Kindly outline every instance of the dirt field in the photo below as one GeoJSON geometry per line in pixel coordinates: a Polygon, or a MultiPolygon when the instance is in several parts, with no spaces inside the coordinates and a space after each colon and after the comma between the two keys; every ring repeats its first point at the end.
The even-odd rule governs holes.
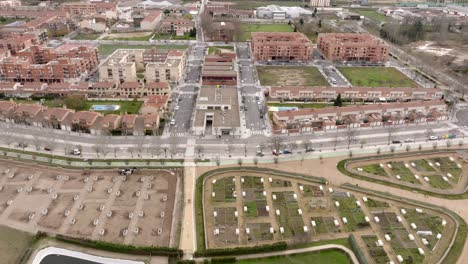
{"type": "MultiPolygon", "coordinates": [[[[286,241],[290,243],[301,243],[316,240],[325,240],[346,237],[351,233],[355,234],[357,241],[364,249],[369,240],[364,241],[361,237],[375,236],[384,243],[379,252],[384,252],[391,261],[397,262],[397,255],[401,255],[407,262],[411,258],[416,262],[432,263],[439,259],[446,249],[455,230],[455,222],[441,213],[424,208],[424,212],[417,213],[415,206],[349,191],[337,187],[304,180],[255,172],[237,171],[239,172],[225,172],[211,176],[205,181],[204,194],[205,231],[208,248],[215,248],[258,245],[278,241],[286,241]],[[387,241],[383,238],[388,233],[395,240],[387,241]],[[261,203],[251,204],[255,200],[264,201],[263,208],[259,208],[261,203]],[[432,231],[431,235],[417,233],[417,231],[432,231]],[[416,230],[410,226],[415,222],[421,227],[416,230]],[[417,240],[408,241],[408,234],[412,234],[417,240]],[[425,256],[419,254],[416,248],[423,248],[425,256]],[[261,191],[253,194],[251,190],[254,186],[261,191]],[[432,219],[429,224],[423,224],[423,219],[432,219]],[[434,238],[439,233],[443,234],[440,240],[434,238]],[[430,242],[423,246],[423,238],[430,242]],[[397,221],[397,216],[401,218],[401,223],[397,221]],[[403,207],[406,211],[402,212],[403,207]]],[[[367,251],[366,256],[371,259],[371,252],[367,251]]]]}
{"type": "Polygon", "coordinates": [[[169,246],[170,242],[175,231],[172,227],[177,181],[181,179],[182,171],[178,169],[170,170],[143,170],[127,177],[118,175],[116,170],[94,170],[88,171],[53,168],[11,161],[0,160],[0,223],[32,232],[43,231],[87,238],[97,239],[117,243],[134,244],[148,246],[169,246]]]}
{"type": "Polygon", "coordinates": [[[262,66],[257,68],[259,78],[262,85],[271,86],[329,86],[328,83],[320,72],[316,67],[311,67],[275,66],[262,66]]]}

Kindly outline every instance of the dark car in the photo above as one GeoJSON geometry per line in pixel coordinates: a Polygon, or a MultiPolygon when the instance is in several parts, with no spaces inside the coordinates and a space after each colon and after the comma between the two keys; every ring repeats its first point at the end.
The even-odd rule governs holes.
{"type": "Polygon", "coordinates": [[[264,155],[265,154],[261,151],[257,151],[256,154],[256,156],[263,157],[264,155]]]}
{"type": "Polygon", "coordinates": [[[286,149],[287,150],[282,150],[281,153],[284,154],[292,154],[292,152],[291,151],[286,149]]]}
{"type": "Polygon", "coordinates": [[[315,149],[308,147],[305,149],[305,152],[311,152],[315,151],[315,149]]]}
{"type": "Polygon", "coordinates": [[[401,144],[402,142],[398,140],[394,140],[393,139],[392,144],[401,144]]]}

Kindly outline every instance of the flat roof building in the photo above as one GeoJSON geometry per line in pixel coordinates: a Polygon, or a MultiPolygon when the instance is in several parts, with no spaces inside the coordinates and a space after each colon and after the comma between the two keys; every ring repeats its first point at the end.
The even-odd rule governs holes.
{"type": "Polygon", "coordinates": [[[222,136],[231,135],[231,136],[240,135],[240,121],[238,95],[237,87],[227,87],[223,88],[209,87],[202,87],[200,90],[200,94],[197,100],[195,118],[193,126],[195,135],[202,135],[206,136],[210,135],[214,135],[218,137],[222,136]]]}
{"type": "Polygon", "coordinates": [[[205,56],[205,60],[203,64],[202,75],[202,85],[214,85],[233,86],[237,85],[237,71],[235,65],[235,59],[236,57],[235,53],[222,53],[215,55],[209,55],[205,56]]]}
{"type": "Polygon", "coordinates": [[[389,46],[382,40],[369,34],[343,33],[322,33],[318,35],[317,43],[317,47],[326,58],[331,61],[344,61],[348,62],[352,61],[376,63],[382,63],[386,62],[388,58],[389,46]]]}
{"type": "Polygon", "coordinates": [[[251,50],[256,61],[310,61],[312,58],[312,54],[313,48],[312,43],[304,34],[296,32],[281,33],[273,32],[252,32],[251,50]]]}

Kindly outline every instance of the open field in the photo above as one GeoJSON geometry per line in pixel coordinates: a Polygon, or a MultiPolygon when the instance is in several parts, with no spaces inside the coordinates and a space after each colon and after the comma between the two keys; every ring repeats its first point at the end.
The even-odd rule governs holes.
{"type": "MultiPolygon", "coordinates": [[[[204,227],[208,249],[245,246],[257,246],[282,241],[287,242],[292,248],[307,245],[313,240],[325,241],[354,234],[360,237],[356,239],[359,246],[367,245],[367,255],[372,254],[375,261],[395,260],[398,253],[406,261],[416,260],[414,263],[437,262],[449,245],[451,237],[455,231],[455,222],[445,214],[424,207],[424,213],[410,214],[416,211],[416,207],[401,200],[388,200],[383,196],[374,196],[329,185],[323,186],[318,178],[307,179],[284,176],[280,174],[244,169],[242,170],[216,173],[204,181],[203,195],[204,203],[204,227]],[[427,236],[423,233],[415,233],[420,230],[430,230],[434,233],[442,234],[435,248],[432,241],[425,246],[408,238],[411,233],[419,242],[427,236]],[[245,191],[252,187],[262,190],[266,204],[251,205],[250,201],[255,196],[245,191]],[[216,199],[220,181],[224,189],[235,194],[226,199],[216,199]],[[250,211],[253,207],[257,210],[264,206],[269,214],[252,216],[250,211]],[[375,244],[377,238],[382,239],[385,250],[375,244]],[[414,222],[420,223],[420,228],[414,229],[409,225],[414,222]],[[425,256],[418,254],[418,247],[425,251],[425,256]],[[390,234],[390,240],[383,240],[384,234],[390,234]],[[401,208],[406,208],[406,215],[401,216],[401,208]],[[429,219],[427,224],[421,223],[423,219],[429,219]],[[442,219],[446,221],[442,228],[442,219]],[[397,216],[402,218],[397,222],[397,216]]],[[[294,263],[309,260],[287,259],[294,263]]],[[[275,259],[264,263],[279,263],[275,259]]]]}
{"type": "Polygon", "coordinates": [[[300,1],[269,1],[266,3],[263,1],[258,1],[238,0],[222,0],[219,2],[228,2],[233,3],[235,8],[240,9],[249,10],[254,9],[258,7],[269,5],[290,6],[303,6],[303,3],[300,1]]]}
{"type": "Polygon", "coordinates": [[[24,252],[26,251],[32,241],[34,236],[25,232],[20,231],[4,226],[0,226],[0,246],[1,258],[0,263],[19,263],[19,260],[24,252]]]}
{"type": "Polygon", "coordinates": [[[208,47],[208,54],[214,54],[225,51],[227,52],[231,52],[234,51],[234,47],[232,46],[212,46],[208,47]]]}
{"type": "Polygon", "coordinates": [[[287,24],[242,24],[243,34],[241,41],[251,40],[251,33],[254,32],[293,32],[293,27],[287,24]]]}
{"type": "Polygon", "coordinates": [[[259,78],[262,85],[267,86],[329,86],[327,81],[316,67],[311,67],[277,66],[258,66],[257,69],[259,78]]]}
{"type": "Polygon", "coordinates": [[[157,40],[195,40],[196,38],[195,36],[191,37],[189,33],[186,33],[182,36],[172,35],[172,36],[169,34],[160,34],[158,33],[154,35],[152,39],[157,40]]]}
{"type": "Polygon", "coordinates": [[[380,13],[379,13],[374,9],[352,9],[352,11],[368,18],[371,19],[382,22],[386,22],[392,19],[388,17],[380,13]]]}
{"type": "MultiPolygon", "coordinates": [[[[123,113],[134,114],[138,114],[140,108],[143,103],[142,101],[132,101],[134,100],[128,101],[100,101],[96,100],[96,101],[87,100],[81,108],[73,109],[77,111],[90,110],[93,105],[119,105],[120,109],[116,111],[97,111],[104,114],[119,114],[123,113]]],[[[61,107],[64,105],[64,101],[60,99],[48,99],[43,101],[43,105],[49,107],[61,107]]],[[[38,100],[24,100],[20,99],[14,101],[24,104],[36,104],[41,102],[38,100]]]]}
{"type": "Polygon", "coordinates": [[[152,48],[165,49],[187,49],[187,46],[181,45],[182,46],[170,45],[116,45],[106,44],[102,44],[98,46],[98,50],[100,55],[108,55],[114,52],[115,50],[120,49],[148,49],[152,48]]]}
{"type": "Polygon", "coordinates": [[[324,264],[332,263],[335,264],[339,264],[352,263],[347,254],[339,250],[322,250],[324,251],[306,253],[289,255],[276,257],[265,258],[245,260],[240,260],[235,263],[244,264],[274,264],[278,263],[287,264],[307,264],[311,263],[324,264]]]}
{"type": "Polygon", "coordinates": [[[74,40],[94,40],[98,38],[101,34],[102,33],[99,33],[95,34],[78,34],[73,37],[74,40]]]}
{"type": "Polygon", "coordinates": [[[41,231],[88,239],[99,240],[115,243],[126,243],[143,246],[170,246],[178,242],[170,239],[176,230],[172,230],[173,224],[173,217],[178,181],[183,172],[179,169],[159,170],[143,170],[130,176],[119,176],[115,170],[75,170],[52,168],[37,165],[33,167],[20,162],[0,160],[0,173],[3,180],[0,185],[3,190],[0,194],[0,204],[10,206],[1,206],[0,211],[2,219],[7,219],[5,223],[20,227],[36,228],[41,231]]]}
{"type": "Polygon", "coordinates": [[[148,41],[152,38],[154,34],[151,32],[135,32],[131,33],[116,33],[110,34],[107,36],[103,38],[106,40],[117,40],[136,41],[148,41]]]}
{"type": "Polygon", "coordinates": [[[391,176],[383,179],[383,180],[405,185],[409,186],[412,188],[432,191],[449,190],[455,192],[462,192],[468,184],[468,180],[465,174],[466,167],[462,159],[459,158],[456,152],[438,152],[430,153],[424,154],[407,154],[398,156],[379,159],[364,159],[348,164],[348,169],[355,173],[366,176],[379,178],[383,175],[391,176]]]}
{"type": "Polygon", "coordinates": [[[398,87],[418,87],[417,83],[410,79],[405,75],[395,68],[391,67],[338,67],[338,70],[350,81],[353,86],[376,87],[387,87],[391,88],[398,87]]]}

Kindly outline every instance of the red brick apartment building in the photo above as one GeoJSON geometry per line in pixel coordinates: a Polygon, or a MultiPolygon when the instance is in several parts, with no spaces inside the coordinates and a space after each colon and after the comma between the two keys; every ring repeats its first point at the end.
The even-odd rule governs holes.
{"type": "Polygon", "coordinates": [[[67,3],[63,3],[61,7],[62,7],[62,10],[67,12],[72,15],[84,15],[100,13],[104,13],[107,11],[115,11],[117,6],[117,4],[115,3],[103,2],[94,3],[78,2],[71,2],[67,3]]]}
{"type": "Polygon", "coordinates": [[[93,47],[82,46],[72,47],[68,49],[58,49],[38,46],[34,45],[17,53],[15,57],[10,57],[0,60],[0,79],[11,82],[19,82],[23,83],[30,82],[55,83],[60,83],[68,81],[78,81],[88,73],[95,69],[99,62],[97,49],[93,47]]]}
{"type": "Polygon", "coordinates": [[[388,45],[380,39],[369,34],[343,33],[324,33],[319,35],[317,41],[317,47],[326,58],[331,61],[359,61],[375,63],[382,63],[387,61],[389,49],[388,45]]]}
{"type": "Polygon", "coordinates": [[[215,55],[207,55],[203,64],[202,76],[202,85],[220,85],[233,86],[237,84],[237,72],[234,67],[234,62],[236,58],[236,53],[222,53],[215,55]]]}
{"type": "Polygon", "coordinates": [[[312,43],[304,34],[296,32],[283,33],[269,32],[254,32],[252,35],[251,47],[254,58],[258,61],[272,61],[276,60],[285,61],[310,61],[311,59],[313,48],[312,43]]]}

